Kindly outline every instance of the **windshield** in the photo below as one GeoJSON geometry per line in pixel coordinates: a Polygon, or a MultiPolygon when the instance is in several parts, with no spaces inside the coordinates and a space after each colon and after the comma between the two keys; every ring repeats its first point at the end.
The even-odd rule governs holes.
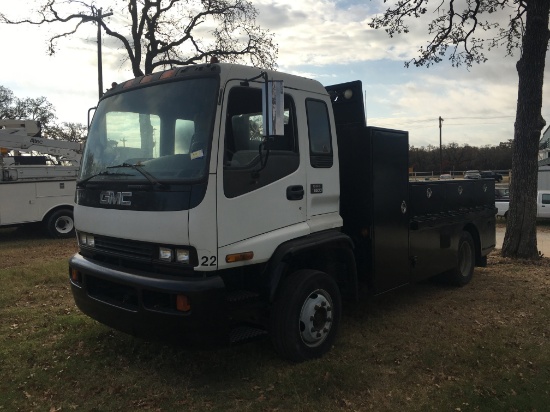
{"type": "Polygon", "coordinates": [[[208,151],[210,146],[213,122],[217,99],[218,80],[214,78],[201,78],[160,84],[126,92],[107,98],[101,102],[95,114],[88,136],[80,173],[80,181],[89,180],[147,180],[151,181],[194,180],[204,176],[207,168],[208,151]]]}

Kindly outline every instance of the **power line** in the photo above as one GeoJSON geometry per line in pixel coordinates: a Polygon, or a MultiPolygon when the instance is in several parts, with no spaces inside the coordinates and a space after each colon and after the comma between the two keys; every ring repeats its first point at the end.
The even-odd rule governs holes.
{"type": "Polygon", "coordinates": [[[466,119],[484,119],[482,120],[489,119],[509,118],[515,118],[515,116],[481,116],[483,117],[475,116],[470,116],[472,117],[466,116],[462,116],[464,117],[447,117],[447,119],[455,120],[466,119]]]}
{"type": "MultiPolygon", "coordinates": [[[[428,118],[412,120],[406,120],[409,118],[376,117],[378,118],[369,119],[369,123],[379,125],[383,127],[385,125],[393,127],[405,128],[410,127],[416,129],[433,128],[437,127],[438,118],[428,118]]],[[[504,121],[498,122],[486,122],[486,120],[509,119],[515,119],[515,116],[460,116],[458,117],[446,117],[445,120],[485,120],[485,122],[468,122],[446,123],[447,126],[472,126],[497,125],[512,124],[509,122],[504,121]]],[[[547,114],[546,117],[550,117],[547,114]]]]}

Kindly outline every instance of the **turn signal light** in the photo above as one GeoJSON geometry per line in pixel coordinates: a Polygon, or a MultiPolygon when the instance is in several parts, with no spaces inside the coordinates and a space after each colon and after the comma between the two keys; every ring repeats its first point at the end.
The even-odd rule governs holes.
{"type": "Polygon", "coordinates": [[[176,309],[181,312],[187,312],[191,310],[191,308],[189,300],[187,296],[186,295],[178,294],[176,297],[176,309]]]}
{"type": "Polygon", "coordinates": [[[80,283],[80,275],[78,271],[76,269],[72,268],[70,270],[70,276],[72,281],[76,283],[80,283]]]}
{"type": "Polygon", "coordinates": [[[226,262],[229,263],[234,263],[236,262],[249,260],[253,259],[254,255],[254,254],[251,250],[250,252],[246,252],[234,254],[227,255],[226,258],[226,262]]]}

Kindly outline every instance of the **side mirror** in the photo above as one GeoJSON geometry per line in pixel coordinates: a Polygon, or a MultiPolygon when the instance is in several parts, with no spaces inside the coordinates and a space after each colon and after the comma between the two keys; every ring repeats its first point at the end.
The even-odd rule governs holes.
{"type": "Polygon", "coordinates": [[[264,133],[266,137],[284,136],[284,86],[282,80],[267,80],[264,85],[262,96],[262,109],[264,133]]]}

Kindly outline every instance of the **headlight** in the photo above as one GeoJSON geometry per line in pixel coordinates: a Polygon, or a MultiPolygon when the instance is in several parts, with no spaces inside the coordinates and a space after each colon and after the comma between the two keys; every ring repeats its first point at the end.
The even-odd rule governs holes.
{"type": "Polygon", "coordinates": [[[174,262],[184,264],[190,264],[190,252],[188,249],[167,247],[165,246],[159,246],[159,260],[167,262],[174,262]]]}
{"type": "Polygon", "coordinates": [[[172,260],[173,253],[172,249],[164,247],[160,247],[159,250],[159,259],[162,260],[171,262],[172,260]]]}
{"type": "Polygon", "coordinates": [[[176,261],[182,263],[188,264],[190,260],[190,257],[189,250],[183,249],[176,249],[176,261]]]}
{"type": "Polygon", "coordinates": [[[94,235],[89,234],[84,232],[79,232],[79,242],[81,246],[95,247],[95,240],[94,235]]]}

